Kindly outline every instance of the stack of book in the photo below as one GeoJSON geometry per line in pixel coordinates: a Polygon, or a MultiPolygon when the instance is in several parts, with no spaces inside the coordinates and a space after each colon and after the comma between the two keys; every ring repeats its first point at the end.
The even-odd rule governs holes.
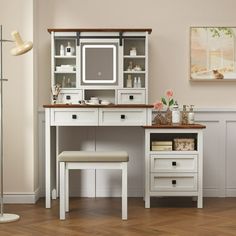
{"type": "Polygon", "coordinates": [[[152,151],[172,151],[172,141],[152,141],[152,151]]]}

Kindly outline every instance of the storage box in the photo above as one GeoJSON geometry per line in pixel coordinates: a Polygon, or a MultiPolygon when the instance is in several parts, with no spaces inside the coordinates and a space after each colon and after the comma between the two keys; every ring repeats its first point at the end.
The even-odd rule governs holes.
{"type": "Polygon", "coordinates": [[[190,138],[186,139],[174,139],[174,150],[179,151],[192,151],[194,150],[195,142],[194,144],[194,139],[189,139],[190,138]]]}

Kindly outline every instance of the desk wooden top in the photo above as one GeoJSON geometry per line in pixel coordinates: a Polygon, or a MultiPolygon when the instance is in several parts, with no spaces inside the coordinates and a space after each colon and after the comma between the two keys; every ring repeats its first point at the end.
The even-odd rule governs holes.
{"type": "Polygon", "coordinates": [[[90,105],[72,104],[46,104],[48,105],[43,105],[44,108],[153,108],[153,105],[135,104],[119,104],[101,105],[90,105]]]}
{"type": "Polygon", "coordinates": [[[143,128],[148,129],[204,129],[207,127],[204,125],[199,124],[195,124],[181,125],[182,124],[178,125],[173,124],[171,125],[157,125],[147,126],[143,126],[143,128]]]}

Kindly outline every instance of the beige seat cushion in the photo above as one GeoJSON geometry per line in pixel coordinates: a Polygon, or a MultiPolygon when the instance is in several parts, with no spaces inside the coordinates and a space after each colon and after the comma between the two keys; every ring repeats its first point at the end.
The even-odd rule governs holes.
{"type": "Polygon", "coordinates": [[[59,154],[58,158],[60,162],[127,162],[129,161],[129,157],[127,152],[123,151],[63,151],[63,152],[59,154]]]}

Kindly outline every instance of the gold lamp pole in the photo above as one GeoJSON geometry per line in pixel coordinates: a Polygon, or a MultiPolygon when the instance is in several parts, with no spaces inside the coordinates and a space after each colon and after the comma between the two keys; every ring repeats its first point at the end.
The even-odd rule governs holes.
{"type": "Polygon", "coordinates": [[[0,124],[0,179],[0,185],[1,183],[0,190],[0,223],[12,222],[15,221],[19,220],[20,216],[15,214],[12,214],[4,213],[4,201],[3,199],[4,195],[3,184],[4,186],[3,179],[3,174],[4,170],[3,166],[4,162],[3,141],[3,81],[7,81],[8,80],[3,78],[3,43],[8,42],[15,42],[16,46],[11,50],[11,54],[15,56],[21,55],[27,52],[32,49],[34,43],[30,42],[25,42],[21,39],[20,34],[16,31],[12,32],[12,34],[13,40],[7,40],[3,39],[2,25],[0,25],[0,58],[1,62],[0,75],[0,124]]]}

